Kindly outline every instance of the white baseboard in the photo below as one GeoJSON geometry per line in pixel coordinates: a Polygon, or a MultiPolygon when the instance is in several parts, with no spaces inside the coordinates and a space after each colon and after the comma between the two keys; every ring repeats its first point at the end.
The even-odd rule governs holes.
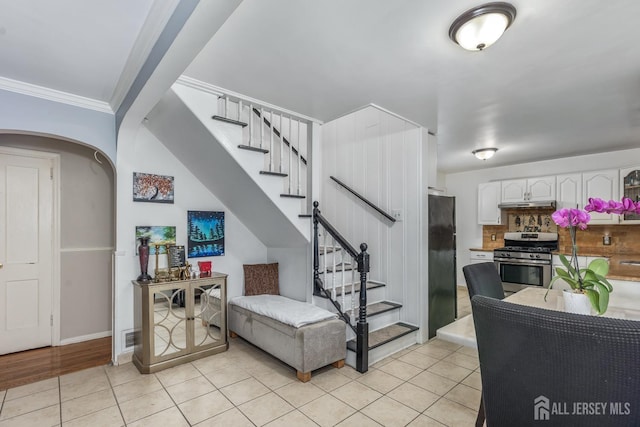
{"type": "Polygon", "coordinates": [[[59,345],[61,346],[71,344],[92,340],[112,336],[112,332],[110,330],[108,331],[81,336],[74,337],[65,339],[60,341],[59,345]]]}

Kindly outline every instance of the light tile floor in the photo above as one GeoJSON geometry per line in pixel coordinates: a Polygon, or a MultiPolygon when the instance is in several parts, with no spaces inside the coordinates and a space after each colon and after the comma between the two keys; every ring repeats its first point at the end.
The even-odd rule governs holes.
{"type": "MultiPolygon", "coordinates": [[[[342,370],[329,367],[314,372],[310,382],[302,383],[297,380],[293,369],[240,339],[233,339],[227,352],[161,371],[155,374],[143,375],[131,364],[93,368],[0,392],[0,426],[167,426],[381,426],[473,426],[480,397],[481,382],[476,351],[436,339],[422,345],[415,345],[371,366],[367,373],[361,374],[346,365],[342,370]]],[[[469,305],[466,289],[459,289],[459,317],[463,316],[469,305]]]]}

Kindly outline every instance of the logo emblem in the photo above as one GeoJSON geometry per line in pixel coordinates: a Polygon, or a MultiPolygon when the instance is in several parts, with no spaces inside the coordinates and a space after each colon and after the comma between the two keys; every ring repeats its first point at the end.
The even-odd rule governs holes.
{"type": "Polygon", "coordinates": [[[534,399],[534,420],[549,420],[550,412],[550,402],[548,398],[542,395],[540,395],[534,399]]]}

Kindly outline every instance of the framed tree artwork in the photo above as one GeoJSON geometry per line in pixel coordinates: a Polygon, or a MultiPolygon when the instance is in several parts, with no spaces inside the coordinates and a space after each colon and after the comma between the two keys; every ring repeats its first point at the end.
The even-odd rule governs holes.
{"type": "Polygon", "coordinates": [[[174,203],[174,176],[157,175],[135,172],[133,174],[133,202],[140,202],[169,203],[174,203]]]}

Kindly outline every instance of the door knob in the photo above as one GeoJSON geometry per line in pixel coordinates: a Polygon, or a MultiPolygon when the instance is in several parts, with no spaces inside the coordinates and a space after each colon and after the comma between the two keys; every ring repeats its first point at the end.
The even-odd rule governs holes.
{"type": "Polygon", "coordinates": [[[3,267],[3,265],[1,262],[0,264],[0,269],[4,268],[3,267]]]}

